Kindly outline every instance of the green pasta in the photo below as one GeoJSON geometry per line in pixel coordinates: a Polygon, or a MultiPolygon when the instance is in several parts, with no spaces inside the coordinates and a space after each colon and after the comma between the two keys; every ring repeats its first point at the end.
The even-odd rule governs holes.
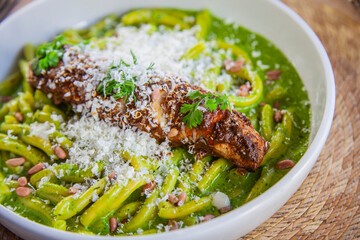
{"type": "Polygon", "coordinates": [[[14,93],[17,89],[21,81],[21,74],[18,72],[15,73],[11,75],[3,81],[0,85],[0,96],[10,96],[14,94],[14,93]]]}
{"type": "Polygon", "coordinates": [[[2,203],[9,197],[11,193],[9,188],[5,182],[4,181],[4,177],[2,173],[0,171],[0,203],[2,203]]]}
{"type": "Polygon", "coordinates": [[[49,134],[50,141],[51,140],[55,142],[59,145],[61,146],[61,148],[65,150],[71,148],[73,145],[72,141],[68,139],[65,135],[57,131],[52,132],[54,133],[49,134]]]}
{"type": "Polygon", "coordinates": [[[205,164],[211,161],[212,160],[212,156],[208,156],[206,157],[201,159],[195,160],[197,161],[193,164],[192,171],[190,173],[190,181],[193,182],[198,182],[201,175],[205,167],[205,164]]]}
{"type": "Polygon", "coordinates": [[[2,150],[9,151],[24,157],[34,165],[40,162],[47,162],[48,160],[46,156],[40,151],[32,147],[19,142],[10,138],[6,135],[4,134],[0,134],[0,150],[2,150]]]}
{"type": "Polygon", "coordinates": [[[38,221],[45,225],[50,226],[54,226],[55,221],[52,215],[52,208],[44,203],[44,202],[36,198],[32,197],[28,197],[22,198],[24,197],[19,197],[18,200],[20,204],[21,208],[20,210],[27,213],[29,217],[30,218],[38,221]]]}
{"type": "Polygon", "coordinates": [[[24,60],[20,60],[19,65],[20,71],[23,77],[23,85],[22,83],[23,90],[26,94],[26,92],[32,93],[33,91],[32,87],[30,85],[27,80],[28,78],[29,80],[29,73],[30,68],[28,62],[24,60]]]}
{"type": "Polygon", "coordinates": [[[2,133],[6,133],[10,130],[13,135],[25,135],[29,134],[30,127],[28,126],[30,125],[25,124],[11,123],[7,123],[5,122],[0,125],[0,129],[2,133]]]}
{"type": "Polygon", "coordinates": [[[143,205],[143,202],[139,201],[135,201],[137,202],[132,202],[125,205],[118,210],[114,215],[118,220],[119,221],[121,221],[135,214],[140,207],[141,206],[143,205]]]}
{"type": "Polygon", "coordinates": [[[287,137],[290,138],[292,132],[292,128],[293,122],[291,114],[289,112],[285,112],[287,113],[284,113],[282,120],[282,125],[284,126],[286,133],[287,137]]]}
{"type": "Polygon", "coordinates": [[[156,217],[157,210],[156,201],[159,195],[159,192],[160,191],[156,190],[151,193],[151,194],[145,201],[143,205],[132,219],[124,225],[123,230],[125,232],[133,232],[140,228],[142,228],[147,225],[149,221],[155,217],[156,217]]]}
{"type": "Polygon", "coordinates": [[[42,112],[43,110],[43,112],[52,114],[59,115],[64,119],[62,120],[66,120],[67,118],[65,113],[59,109],[55,107],[48,104],[47,104],[45,105],[44,106],[42,112]]]}
{"type": "MultiPolygon", "coordinates": [[[[4,107],[7,106],[8,108],[8,113],[14,114],[15,113],[19,111],[19,97],[15,98],[10,101],[4,105],[4,107]]],[[[5,116],[7,114],[6,112],[5,116]]]]}
{"type": "Polygon", "coordinates": [[[86,169],[80,169],[79,166],[72,164],[66,163],[60,164],[54,167],[53,171],[59,179],[63,181],[76,183],[80,183],[84,182],[87,178],[94,178],[95,176],[100,174],[104,167],[104,165],[102,162],[98,162],[93,165],[93,167],[90,167],[86,169]]]}
{"type": "Polygon", "coordinates": [[[253,199],[258,196],[262,193],[268,188],[270,187],[271,178],[272,178],[275,172],[276,171],[272,168],[264,167],[263,168],[261,172],[261,176],[259,180],[257,180],[257,181],[251,190],[246,199],[246,203],[247,202],[253,199]]]}
{"type": "Polygon", "coordinates": [[[34,44],[28,43],[24,46],[23,51],[23,53],[26,61],[31,61],[35,56],[36,46],[32,45],[34,44]]]}
{"type": "Polygon", "coordinates": [[[270,100],[278,100],[284,98],[286,95],[286,88],[285,90],[282,86],[278,86],[274,88],[274,89],[270,91],[266,94],[266,98],[270,100]]]}
{"type": "Polygon", "coordinates": [[[243,78],[247,80],[251,83],[252,89],[249,95],[243,97],[231,95],[230,98],[236,108],[247,107],[256,104],[261,101],[263,93],[263,82],[259,75],[255,73],[250,71],[246,68],[242,68],[239,72],[235,73],[238,76],[243,78]]]}
{"type": "Polygon", "coordinates": [[[199,181],[198,185],[198,189],[202,192],[205,192],[216,179],[219,175],[220,173],[225,171],[229,169],[231,165],[231,163],[226,160],[227,159],[221,158],[213,162],[208,171],[204,174],[203,178],[199,181]]]}
{"type": "Polygon", "coordinates": [[[279,157],[280,155],[284,153],[287,147],[286,140],[286,134],[283,125],[279,125],[277,129],[271,139],[270,146],[270,147],[263,159],[262,164],[263,165],[267,163],[269,159],[275,159],[279,157]]]}
{"type": "Polygon", "coordinates": [[[36,111],[34,114],[34,118],[37,122],[42,123],[48,122],[49,123],[54,124],[54,125],[58,131],[60,128],[61,122],[52,118],[52,114],[51,113],[47,113],[42,111],[36,111]]]}
{"type": "Polygon", "coordinates": [[[98,195],[103,191],[105,187],[107,182],[105,178],[103,178],[96,183],[86,191],[82,193],[76,198],[72,197],[74,196],[69,196],[60,201],[55,207],[54,210],[54,215],[60,220],[65,220],[70,218],[74,216],[81,211],[89,204],[90,204],[94,195],[94,194],[98,195]]]}
{"type": "Polygon", "coordinates": [[[182,205],[183,206],[177,207],[164,207],[159,209],[159,215],[161,218],[170,219],[175,219],[190,215],[190,214],[203,209],[211,205],[212,198],[211,196],[207,196],[207,197],[200,198],[199,200],[193,200],[182,205]]]}
{"type": "Polygon", "coordinates": [[[206,9],[206,10],[201,11],[196,14],[196,24],[200,27],[200,31],[196,35],[199,40],[203,39],[207,39],[207,36],[209,32],[209,29],[211,25],[212,17],[210,11],[206,9]]]}
{"type": "Polygon", "coordinates": [[[65,220],[56,220],[54,224],[54,228],[65,231],[67,230],[67,224],[65,220]]]}
{"type": "Polygon", "coordinates": [[[261,113],[261,125],[260,123],[262,133],[265,139],[265,140],[270,141],[273,133],[274,122],[273,117],[273,111],[272,107],[268,104],[267,104],[262,108],[261,113]]]}
{"type": "Polygon", "coordinates": [[[10,110],[8,105],[6,103],[5,105],[1,107],[0,112],[0,122],[3,122],[5,117],[9,112],[9,110],[10,110]]]}
{"type": "Polygon", "coordinates": [[[36,107],[41,108],[45,106],[46,105],[51,105],[52,103],[51,99],[49,99],[46,95],[46,94],[39,90],[36,90],[34,94],[34,98],[36,106],[36,107]]]}
{"type": "Polygon", "coordinates": [[[189,25],[185,23],[182,19],[175,17],[167,13],[160,10],[143,9],[139,10],[136,10],[131,12],[127,14],[122,17],[122,23],[126,25],[138,25],[142,23],[152,23],[162,25],[167,25],[172,27],[179,26],[181,30],[182,29],[186,29],[190,27],[189,25]]]}
{"type": "Polygon", "coordinates": [[[235,56],[240,59],[244,60],[246,64],[252,65],[252,62],[248,54],[241,48],[235,45],[231,44],[228,43],[220,40],[217,40],[216,43],[218,47],[218,48],[227,50],[230,49],[235,56]]]}
{"type": "Polygon", "coordinates": [[[42,179],[45,178],[49,183],[54,182],[54,183],[58,182],[58,180],[53,171],[49,169],[43,169],[43,170],[36,173],[30,177],[30,181],[31,185],[37,188],[39,187],[39,184],[42,179]]]}
{"type": "Polygon", "coordinates": [[[110,214],[114,212],[119,209],[123,203],[130,195],[132,193],[138,188],[145,184],[147,179],[152,179],[152,176],[145,176],[138,179],[131,181],[124,187],[117,184],[113,186],[101,197],[82,214],[80,218],[81,223],[86,227],[90,226],[94,222],[98,219],[102,217],[110,214]]]}
{"type": "Polygon", "coordinates": [[[182,59],[194,59],[198,57],[206,48],[206,46],[205,42],[201,42],[199,43],[188,50],[181,58],[182,59]]]}
{"type": "Polygon", "coordinates": [[[6,115],[4,119],[4,123],[7,124],[14,124],[18,123],[18,122],[14,116],[12,115],[6,115]]]}
{"type": "Polygon", "coordinates": [[[48,200],[54,205],[58,204],[63,198],[71,194],[70,193],[68,189],[60,185],[48,182],[45,182],[41,184],[36,191],[36,195],[40,198],[48,200]]]}
{"type": "Polygon", "coordinates": [[[177,182],[179,175],[180,174],[178,169],[176,167],[175,169],[171,169],[165,179],[163,184],[161,188],[160,196],[164,196],[170,193],[171,193],[175,186],[177,182]]]}
{"type": "Polygon", "coordinates": [[[230,89],[230,84],[227,85],[223,83],[217,83],[216,80],[221,70],[221,65],[214,62],[215,66],[216,67],[211,68],[206,71],[204,75],[203,84],[209,89],[213,91],[223,92],[230,89]]]}
{"type": "Polygon", "coordinates": [[[52,144],[48,141],[40,137],[27,135],[28,136],[22,135],[20,138],[23,142],[38,148],[42,150],[44,152],[52,159],[57,159],[57,155],[56,157],[53,147],[52,149],[52,144]]]}
{"type": "Polygon", "coordinates": [[[138,170],[146,168],[147,169],[152,169],[156,168],[156,165],[154,165],[148,162],[148,159],[145,158],[141,156],[137,156],[133,153],[129,153],[128,151],[123,151],[122,153],[122,157],[127,160],[131,162],[131,164],[134,168],[134,169],[138,171],[138,170]]]}

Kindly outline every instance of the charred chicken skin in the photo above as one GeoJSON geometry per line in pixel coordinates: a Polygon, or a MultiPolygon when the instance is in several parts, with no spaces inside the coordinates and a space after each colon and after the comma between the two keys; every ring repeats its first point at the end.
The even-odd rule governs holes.
{"type": "Polygon", "coordinates": [[[249,119],[241,113],[235,110],[216,110],[212,112],[203,110],[203,122],[198,126],[189,130],[183,120],[184,114],[180,113],[180,109],[183,104],[191,104],[195,101],[188,98],[186,94],[197,89],[200,93],[207,94],[206,90],[188,83],[175,76],[162,77],[152,76],[146,84],[141,87],[137,86],[134,91],[135,100],[125,102],[124,98],[117,99],[110,104],[103,104],[110,101],[108,97],[100,96],[96,91],[97,84],[89,81],[89,77],[85,70],[89,68],[96,68],[96,65],[86,58],[78,58],[76,54],[71,58],[76,64],[66,67],[62,61],[55,67],[36,75],[30,70],[30,76],[29,81],[32,86],[51,96],[55,104],[66,102],[76,108],[80,105],[87,105],[93,114],[104,120],[116,124],[120,127],[131,126],[151,134],[151,136],[161,142],[166,140],[173,146],[182,146],[192,151],[199,157],[210,155],[227,159],[237,166],[254,172],[260,164],[269,146],[268,144],[253,127],[249,119]],[[141,94],[144,90],[150,94],[141,94]],[[89,87],[93,89],[89,93],[89,87]]]}

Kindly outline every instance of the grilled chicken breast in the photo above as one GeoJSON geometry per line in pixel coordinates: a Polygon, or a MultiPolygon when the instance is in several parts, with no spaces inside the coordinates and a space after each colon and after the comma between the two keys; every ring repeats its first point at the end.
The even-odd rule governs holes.
{"type": "Polygon", "coordinates": [[[199,157],[210,155],[217,157],[224,157],[236,165],[245,168],[250,171],[256,171],[269,147],[267,143],[252,126],[250,120],[240,112],[227,110],[216,110],[211,112],[203,108],[203,122],[198,126],[189,130],[183,120],[184,114],[180,113],[180,109],[183,104],[191,104],[195,101],[190,99],[185,95],[192,91],[197,90],[201,93],[206,94],[206,90],[190,84],[175,76],[171,75],[165,77],[151,76],[146,84],[136,87],[134,93],[136,98],[126,102],[124,98],[116,100],[110,97],[100,96],[95,90],[101,79],[97,82],[91,81],[85,69],[96,68],[96,64],[85,57],[79,57],[75,54],[69,57],[74,62],[64,67],[64,62],[60,61],[57,67],[44,71],[39,75],[35,75],[31,70],[29,81],[31,85],[51,96],[55,104],[66,102],[72,104],[75,110],[82,106],[87,106],[88,111],[102,119],[116,124],[120,127],[131,126],[151,134],[151,136],[161,142],[168,141],[173,146],[182,146],[193,152],[199,157]]]}

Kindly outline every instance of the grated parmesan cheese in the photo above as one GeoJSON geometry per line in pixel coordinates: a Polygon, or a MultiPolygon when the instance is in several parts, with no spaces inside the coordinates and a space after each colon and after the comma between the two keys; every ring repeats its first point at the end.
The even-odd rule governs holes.
{"type": "MultiPolygon", "coordinates": [[[[48,136],[56,131],[55,125],[47,122],[43,123],[41,123],[35,122],[30,124],[30,135],[36,136],[42,138],[46,140],[49,140],[48,136]]],[[[50,116],[59,116],[54,114],[50,116]]],[[[53,120],[55,120],[54,118],[53,120]]]]}
{"type": "MultiPolygon", "coordinates": [[[[95,162],[105,162],[105,175],[108,175],[115,170],[119,183],[124,184],[130,179],[150,173],[146,169],[136,172],[129,162],[124,159],[120,154],[124,151],[135,154],[139,156],[145,156],[151,159],[157,158],[161,162],[165,163],[168,156],[171,155],[170,146],[165,142],[158,144],[155,139],[151,138],[149,134],[132,128],[122,129],[109,123],[102,121],[98,121],[92,116],[84,116],[79,119],[76,117],[70,120],[63,130],[63,133],[73,140],[73,145],[69,150],[69,158],[66,162],[78,165],[85,169],[91,166],[91,170],[94,174],[98,172],[97,165],[94,165],[95,162]]],[[[156,177],[156,182],[162,182],[161,177],[156,177]]]]}

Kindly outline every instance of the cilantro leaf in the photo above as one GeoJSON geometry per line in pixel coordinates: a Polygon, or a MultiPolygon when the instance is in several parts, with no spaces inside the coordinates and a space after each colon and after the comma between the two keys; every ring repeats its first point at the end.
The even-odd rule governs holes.
{"type": "Polygon", "coordinates": [[[190,112],[190,113],[185,116],[184,116],[183,120],[186,124],[189,129],[193,129],[192,128],[197,126],[200,125],[203,120],[203,114],[200,110],[196,109],[191,111],[190,112]]]}
{"type": "Polygon", "coordinates": [[[198,90],[194,90],[196,91],[189,92],[187,95],[188,98],[192,100],[194,100],[198,98],[202,98],[206,95],[201,94],[198,90]]]}
{"type": "Polygon", "coordinates": [[[190,111],[194,108],[194,104],[183,104],[181,108],[180,109],[180,113],[184,114],[190,111]]]}
{"type": "Polygon", "coordinates": [[[227,108],[231,109],[229,110],[232,111],[230,102],[229,101],[226,95],[224,95],[216,98],[217,102],[217,104],[221,104],[220,105],[219,109],[222,110],[226,110],[227,108]]]}
{"type": "Polygon", "coordinates": [[[208,99],[206,100],[204,105],[206,105],[208,107],[209,111],[213,112],[214,111],[217,109],[218,105],[217,101],[216,100],[211,98],[212,99],[208,99]]]}
{"type": "Polygon", "coordinates": [[[226,95],[219,96],[211,93],[203,94],[196,90],[188,93],[186,96],[191,100],[200,99],[192,104],[183,104],[180,109],[180,113],[187,114],[183,118],[184,123],[186,124],[189,129],[196,127],[202,123],[203,119],[203,114],[198,108],[202,102],[203,103],[203,107],[208,109],[211,112],[215,111],[216,109],[225,110],[229,107],[232,112],[230,103],[226,95]]]}

